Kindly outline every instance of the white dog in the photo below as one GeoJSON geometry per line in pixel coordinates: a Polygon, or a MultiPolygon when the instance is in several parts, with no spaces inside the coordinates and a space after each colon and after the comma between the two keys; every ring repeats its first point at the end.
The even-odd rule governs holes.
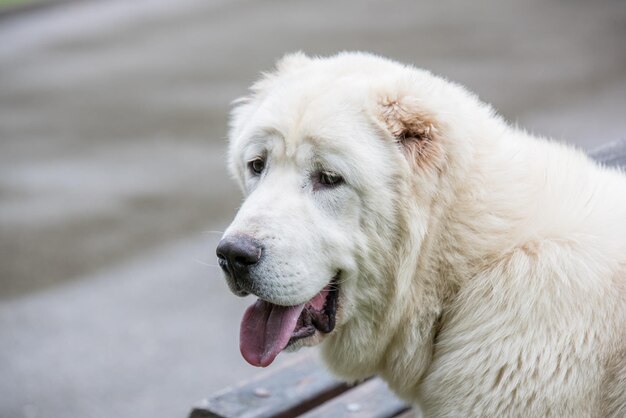
{"type": "Polygon", "coordinates": [[[254,294],[260,299],[245,312],[241,327],[241,353],[250,364],[268,366],[281,351],[320,343],[323,358],[333,372],[351,381],[379,374],[401,398],[420,405],[426,416],[626,417],[626,175],[597,165],[578,150],[531,136],[506,124],[492,109],[463,88],[423,71],[368,54],[345,53],[329,58],[309,58],[299,53],[282,58],[274,72],[264,75],[233,111],[230,138],[230,166],[247,198],[218,246],[218,257],[232,291],[239,295],[254,294]]]}

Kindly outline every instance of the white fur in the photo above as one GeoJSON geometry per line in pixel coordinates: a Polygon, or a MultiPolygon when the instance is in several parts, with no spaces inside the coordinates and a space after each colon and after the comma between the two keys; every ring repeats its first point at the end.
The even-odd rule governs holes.
{"type": "Polygon", "coordinates": [[[626,415],[626,175],[597,165],[578,150],[513,129],[464,88],[417,69],[367,54],[346,53],[330,58],[309,58],[299,53],[283,58],[273,73],[264,76],[234,110],[230,139],[230,165],[247,198],[227,232],[252,235],[265,245],[265,255],[255,275],[263,299],[287,305],[305,302],[323,288],[337,271],[341,271],[339,323],[333,333],[310,340],[309,344],[321,341],[323,357],[332,371],[351,381],[379,373],[399,396],[420,405],[426,416],[622,417],[626,415]],[[346,183],[334,188],[314,190],[313,181],[319,168],[342,174],[346,183]],[[251,176],[246,161],[265,154],[268,166],[260,178],[251,176]],[[411,143],[399,133],[409,120],[428,141],[411,143]],[[406,147],[427,144],[411,154],[406,147]]]}

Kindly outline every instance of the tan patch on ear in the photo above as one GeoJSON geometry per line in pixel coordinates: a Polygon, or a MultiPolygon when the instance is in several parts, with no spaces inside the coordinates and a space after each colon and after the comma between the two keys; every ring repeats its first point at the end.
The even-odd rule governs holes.
{"type": "Polygon", "coordinates": [[[406,154],[408,160],[417,168],[428,169],[440,169],[443,158],[443,150],[440,138],[441,128],[435,117],[422,109],[416,101],[409,99],[400,100],[384,99],[380,104],[382,109],[381,113],[383,122],[406,154]]]}

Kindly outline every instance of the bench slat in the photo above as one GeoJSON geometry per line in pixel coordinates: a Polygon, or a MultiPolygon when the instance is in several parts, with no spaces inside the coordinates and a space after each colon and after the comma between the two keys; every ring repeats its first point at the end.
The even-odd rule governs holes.
{"type": "Polygon", "coordinates": [[[416,406],[412,408],[407,410],[393,417],[394,418],[421,418],[421,413],[416,406]]]}
{"type": "Polygon", "coordinates": [[[379,378],[375,378],[370,380],[334,399],[310,411],[302,416],[304,418],[324,418],[328,417],[339,418],[384,418],[393,417],[406,411],[410,408],[407,404],[397,398],[389,389],[386,383],[379,378]]]}
{"type": "Polygon", "coordinates": [[[189,418],[263,418],[285,418],[297,416],[334,397],[350,389],[348,385],[331,376],[326,370],[317,357],[317,353],[309,352],[279,366],[267,370],[254,379],[245,383],[225,390],[216,394],[193,409],[189,418]]]}

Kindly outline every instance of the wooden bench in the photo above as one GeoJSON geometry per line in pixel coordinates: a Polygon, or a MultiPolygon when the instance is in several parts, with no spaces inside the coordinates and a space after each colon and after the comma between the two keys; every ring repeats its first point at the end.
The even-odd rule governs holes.
{"type": "MultiPolygon", "coordinates": [[[[321,417],[353,418],[380,417],[415,418],[420,416],[419,412],[396,398],[381,379],[375,377],[355,385],[348,385],[330,375],[317,357],[316,353],[311,351],[295,356],[283,365],[265,370],[252,380],[221,391],[201,402],[191,410],[189,418],[287,418],[299,416],[308,418],[321,417]]],[[[626,140],[620,140],[600,147],[589,154],[604,165],[626,167],[626,140]]]]}
{"type": "Polygon", "coordinates": [[[382,380],[374,377],[356,385],[347,385],[328,373],[317,357],[316,353],[311,350],[307,353],[296,355],[292,359],[278,367],[270,368],[262,372],[254,379],[224,390],[203,401],[192,410],[189,418],[228,417],[253,418],[268,417],[278,418],[299,417],[359,417],[412,417],[416,415],[401,415],[410,410],[408,406],[393,395],[382,380]]]}

